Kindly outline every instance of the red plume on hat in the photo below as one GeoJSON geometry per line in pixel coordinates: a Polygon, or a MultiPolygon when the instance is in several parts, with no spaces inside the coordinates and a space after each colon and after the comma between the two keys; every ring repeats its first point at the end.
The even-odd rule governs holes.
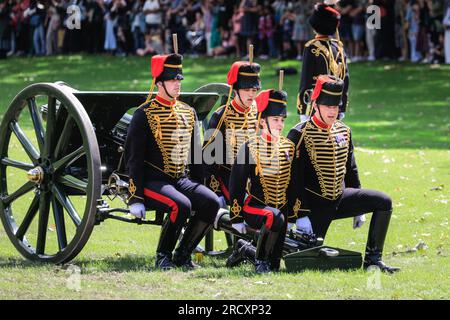
{"type": "Polygon", "coordinates": [[[228,85],[232,86],[237,80],[238,78],[239,68],[243,65],[245,65],[249,63],[245,61],[238,61],[233,63],[227,76],[227,81],[228,85]]]}
{"type": "Polygon", "coordinates": [[[317,79],[315,87],[313,93],[311,97],[311,101],[313,101],[317,99],[321,93],[322,87],[324,83],[332,80],[329,76],[325,75],[320,75],[317,79]]]}
{"type": "Polygon", "coordinates": [[[256,98],[257,109],[259,113],[262,113],[267,107],[269,102],[270,94],[272,91],[272,89],[268,89],[260,92],[256,98]]]}
{"type": "Polygon", "coordinates": [[[168,56],[169,55],[156,55],[152,57],[151,62],[151,71],[152,77],[156,79],[164,70],[164,64],[168,56]]]}
{"type": "Polygon", "coordinates": [[[332,13],[338,17],[341,17],[341,15],[339,11],[329,6],[326,6],[325,9],[326,10],[332,13]]]}

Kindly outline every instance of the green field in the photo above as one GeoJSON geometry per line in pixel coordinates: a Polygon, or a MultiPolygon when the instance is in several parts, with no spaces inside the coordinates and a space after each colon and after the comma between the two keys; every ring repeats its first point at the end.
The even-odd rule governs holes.
{"type": "MultiPolygon", "coordinates": [[[[450,204],[450,67],[402,63],[356,63],[350,65],[350,105],[345,122],[352,127],[358,165],[363,186],[384,191],[393,197],[394,211],[385,247],[385,262],[403,268],[399,274],[379,276],[362,271],[321,273],[312,271],[294,274],[283,272],[261,276],[254,274],[251,266],[247,265],[231,270],[224,268],[225,259],[207,257],[202,261],[203,268],[194,272],[172,271],[165,273],[154,270],[154,256],[160,227],[140,226],[111,221],[95,227],[89,242],[71,265],[61,266],[37,264],[25,261],[15,249],[0,225],[0,299],[283,299],[449,299],[450,286],[449,231],[450,204]],[[81,268],[80,282],[74,287],[72,282],[76,275],[70,272],[74,265],[81,268]]],[[[121,58],[98,56],[66,56],[48,58],[12,59],[0,62],[0,120],[15,95],[27,85],[38,82],[52,82],[61,80],[80,90],[105,90],[146,91],[150,84],[150,58],[121,58]]],[[[185,78],[182,91],[190,91],[209,82],[224,82],[232,59],[187,59],[183,62],[185,78]]],[[[360,251],[364,251],[369,222],[357,231],[353,230],[351,219],[333,222],[325,242],[330,245],[360,251]]],[[[297,61],[269,61],[261,63],[263,88],[275,87],[279,82],[274,68],[282,66],[300,67],[297,61]]],[[[299,74],[285,77],[285,89],[289,95],[289,116],[286,124],[285,133],[298,122],[295,105],[299,74]]],[[[18,187],[26,181],[25,175],[10,172],[11,187],[18,187]]],[[[215,249],[225,249],[226,243],[222,234],[215,234],[215,249]]],[[[26,199],[17,204],[15,210],[27,210],[26,199]]],[[[15,143],[10,154],[21,154],[20,144],[15,143]]],[[[25,130],[29,136],[34,135],[30,127],[25,130]]],[[[54,231],[50,226],[49,238],[54,231]]]]}

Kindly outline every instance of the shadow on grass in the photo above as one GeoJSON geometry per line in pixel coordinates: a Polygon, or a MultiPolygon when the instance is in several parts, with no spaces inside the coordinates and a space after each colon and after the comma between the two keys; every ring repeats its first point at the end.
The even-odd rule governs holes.
{"type": "MultiPolygon", "coordinates": [[[[231,277],[243,277],[250,278],[262,276],[255,272],[253,265],[247,261],[236,267],[232,268],[226,268],[225,263],[226,255],[210,257],[206,257],[204,261],[200,263],[201,268],[191,271],[181,268],[177,268],[170,271],[161,271],[155,267],[155,256],[148,256],[129,255],[119,257],[87,258],[77,259],[69,263],[56,265],[54,264],[30,261],[18,258],[0,258],[0,272],[2,269],[45,270],[57,273],[71,271],[74,266],[79,267],[82,274],[97,274],[120,273],[136,272],[141,273],[168,273],[181,272],[193,279],[205,280],[210,279],[219,279],[231,277]]],[[[319,273],[325,275],[338,271],[345,273],[361,273],[365,271],[362,268],[349,270],[325,270],[311,269],[300,271],[289,271],[282,267],[278,272],[273,272],[265,275],[270,277],[287,276],[285,275],[301,276],[305,273],[319,273]]]]}

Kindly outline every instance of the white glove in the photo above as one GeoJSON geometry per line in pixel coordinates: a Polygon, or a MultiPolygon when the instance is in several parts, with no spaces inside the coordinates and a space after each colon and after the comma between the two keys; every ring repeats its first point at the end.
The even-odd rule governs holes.
{"type": "Polygon", "coordinates": [[[341,120],[345,118],[345,113],[344,112],[340,112],[338,115],[338,120],[341,120]]]}
{"type": "Polygon", "coordinates": [[[301,114],[300,117],[300,122],[304,122],[310,120],[310,117],[306,115],[301,114]]]}
{"type": "Polygon", "coordinates": [[[145,219],[146,217],[146,212],[145,207],[143,203],[133,203],[130,207],[130,213],[138,218],[145,219]]]}
{"type": "Polygon", "coordinates": [[[353,219],[353,229],[359,228],[363,225],[366,220],[365,214],[357,216],[356,215],[353,219]]]}
{"type": "Polygon", "coordinates": [[[288,232],[294,228],[295,224],[293,223],[288,223],[287,228],[287,232],[288,232]]]}
{"type": "Polygon", "coordinates": [[[309,234],[313,233],[312,226],[309,218],[307,217],[303,217],[296,220],[296,224],[297,232],[299,232],[309,234]]]}
{"type": "Polygon", "coordinates": [[[234,223],[236,224],[232,224],[232,227],[240,233],[243,234],[247,233],[246,232],[246,228],[245,223],[234,223]]]}

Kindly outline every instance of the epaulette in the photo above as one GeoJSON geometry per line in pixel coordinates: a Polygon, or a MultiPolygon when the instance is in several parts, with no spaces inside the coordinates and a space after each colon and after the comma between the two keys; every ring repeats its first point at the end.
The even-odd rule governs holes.
{"type": "Polygon", "coordinates": [[[301,131],[306,125],[306,123],[309,121],[302,121],[304,122],[299,122],[295,125],[294,126],[293,128],[297,130],[297,131],[301,131]]]}
{"type": "Polygon", "coordinates": [[[306,48],[310,46],[312,45],[310,44],[316,44],[314,43],[320,40],[317,39],[311,39],[313,40],[309,40],[305,45],[305,49],[306,48]]]}
{"type": "Polygon", "coordinates": [[[350,129],[350,127],[346,125],[346,124],[339,120],[336,120],[335,122],[338,128],[339,127],[345,127],[346,129],[350,129]]]}
{"type": "Polygon", "coordinates": [[[280,136],[280,141],[281,143],[285,143],[291,146],[291,147],[295,147],[295,145],[292,141],[287,138],[283,136],[280,136]]]}
{"type": "Polygon", "coordinates": [[[177,100],[177,106],[178,106],[190,109],[192,108],[191,106],[184,102],[179,100],[177,100]]]}

